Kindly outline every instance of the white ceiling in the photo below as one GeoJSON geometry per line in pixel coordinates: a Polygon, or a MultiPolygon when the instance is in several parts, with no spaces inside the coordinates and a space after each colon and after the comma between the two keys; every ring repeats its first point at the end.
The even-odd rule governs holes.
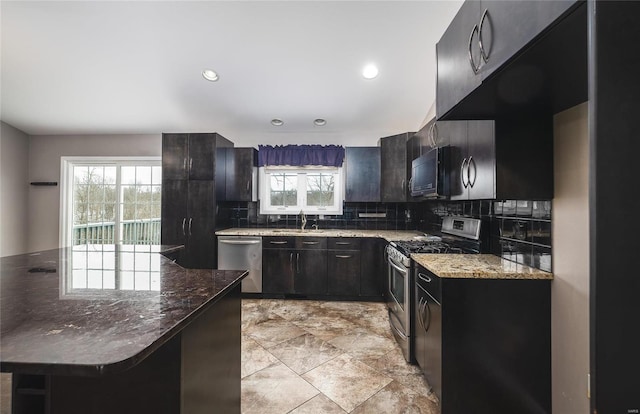
{"type": "Polygon", "coordinates": [[[358,142],[374,145],[378,137],[419,129],[435,99],[435,45],[463,1],[278,1],[200,1],[196,2],[178,1],[47,1],[1,1],[1,119],[30,135],[127,134],[173,132],[217,131],[238,144],[309,142],[336,144],[358,142]],[[360,75],[363,65],[375,61],[381,72],[375,80],[366,80],[360,75]],[[205,67],[218,71],[221,80],[214,83],[205,81],[200,74],[205,67]],[[277,128],[269,124],[272,118],[284,119],[285,125],[277,128]],[[326,118],[326,127],[313,126],[314,118],[326,118]]]}

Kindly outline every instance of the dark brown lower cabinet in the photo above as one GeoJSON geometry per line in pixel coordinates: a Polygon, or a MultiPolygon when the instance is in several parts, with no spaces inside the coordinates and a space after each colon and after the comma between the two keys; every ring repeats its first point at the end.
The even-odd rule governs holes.
{"type": "Polygon", "coordinates": [[[263,243],[263,293],[272,294],[327,295],[327,261],[326,238],[318,238],[264,237],[263,243]]]}
{"type": "Polygon", "coordinates": [[[267,295],[297,295],[321,298],[356,300],[383,300],[385,268],[384,261],[384,249],[387,241],[377,238],[356,238],[282,237],[263,237],[263,293],[267,295]]]}
{"type": "Polygon", "coordinates": [[[431,279],[436,289],[430,289],[431,296],[417,285],[415,291],[415,345],[416,359],[440,400],[441,412],[446,413],[551,413],[551,308],[549,280],[515,280],[440,278],[416,264],[415,277],[420,273],[431,279]]]}
{"type": "Polygon", "coordinates": [[[357,250],[329,250],[327,255],[328,261],[328,294],[340,296],[358,296],[360,289],[360,272],[361,268],[360,255],[361,252],[357,250]]]}

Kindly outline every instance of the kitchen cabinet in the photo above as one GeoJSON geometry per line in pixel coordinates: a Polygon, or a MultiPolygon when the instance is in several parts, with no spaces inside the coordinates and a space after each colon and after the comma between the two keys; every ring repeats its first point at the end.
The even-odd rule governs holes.
{"type": "Polygon", "coordinates": [[[356,238],[329,238],[328,263],[328,294],[340,296],[358,296],[360,293],[361,269],[361,260],[360,239],[356,238]]]}
{"type": "Polygon", "coordinates": [[[327,295],[327,261],[326,238],[306,237],[263,237],[263,292],[269,294],[327,295]]]}
{"type": "Polygon", "coordinates": [[[432,281],[433,286],[427,287],[429,294],[416,281],[415,304],[416,360],[439,398],[442,413],[526,413],[551,412],[551,313],[550,280],[520,280],[441,278],[416,263],[414,267],[414,281],[421,276],[432,281]]]}
{"type": "Polygon", "coordinates": [[[180,252],[177,262],[185,268],[216,268],[214,235],[215,229],[215,213],[211,211],[215,203],[215,195],[214,182],[210,180],[171,180],[163,179],[162,204],[162,217],[161,238],[163,244],[184,245],[185,249],[180,252]]]}
{"type": "Polygon", "coordinates": [[[239,148],[226,148],[224,152],[225,164],[225,184],[224,201],[257,201],[257,150],[254,148],[239,148]]]}
{"type": "Polygon", "coordinates": [[[380,195],[382,202],[405,202],[409,200],[408,181],[410,177],[411,164],[408,160],[407,151],[407,142],[414,132],[408,132],[392,136],[380,138],[381,166],[380,195]]]}
{"type": "Polygon", "coordinates": [[[462,6],[436,46],[437,54],[437,72],[436,113],[438,119],[442,118],[476,89],[498,69],[502,67],[522,50],[532,43],[556,21],[576,4],[576,0],[543,1],[479,1],[467,0],[462,6]]]}
{"type": "Polygon", "coordinates": [[[345,147],[345,202],[380,202],[380,197],[381,159],[380,147],[345,147]]]}
{"type": "Polygon", "coordinates": [[[191,134],[163,134],[162,152],[163,156],[163,178],[168,179],[213,180],[216,172],[216,149],[233,145],[229,140],[216,133],[195,133],[191,134]]]}
{"type": "Polygon", "coordinates": [[[218,219],[216,191],[217,183],[224,182],[224,175],[216,169],[216,153],[217,149],[234,145],[230,141],[216,133],[201,134],[163,134],[162,145],[163,188],[162,192],[161,231],[161,243],[168,245],[184,245],[185,249],[180,254],[177,262],[185,268],[215,268],[217,262],[214,232],[224,223],[218,219]]]}
{"type": "Polygon", "coordinates": [[[439,132],[451,147],[451,157],[449,173],[451,200],[506,199],[553,199],[553,127],[550,119],[546,120],[535,117],[514,118],[491,121],[450,121],[440,123],[439,132]]]}
{"type": "Polygon", "coordinates": [[[385,257],[386,240],[378,238],[362,238],[360,241],[361,252],[360,285],[360,296],[363,298],[368,298],[372,300],[382,300],[384,296],[385,284],[388,269],[385,257]]]}

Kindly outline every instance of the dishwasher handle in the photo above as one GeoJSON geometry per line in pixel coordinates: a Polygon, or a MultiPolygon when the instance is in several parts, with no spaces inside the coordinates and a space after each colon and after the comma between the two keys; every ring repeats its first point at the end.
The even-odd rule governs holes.
{"type": "Polygon", "coordinates": [[[224,244],[239,245],[249,245],[260,244],[262,240],[229,240],[219,239],[219,242],[224,244]]]}

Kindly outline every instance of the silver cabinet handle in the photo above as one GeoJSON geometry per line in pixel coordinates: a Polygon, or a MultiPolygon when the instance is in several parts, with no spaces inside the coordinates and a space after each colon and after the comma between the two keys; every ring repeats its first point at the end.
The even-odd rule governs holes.
{"type": "Polygon", "coordinates": [[[300,273],[299,267],[300,255],[299,253],[296,253],[296,272],[299,273],[300,273]]]}
{"type": "MultiPolygon", "coordinates": [[[[422,306],[424,298],[422,297],[420,297],[420,299],[418,309],[418,315],[421,316],[422,314],[422,306]]],[[[418,320],[422,328],[424,329],[424,327],[422,317],[419,317],[418,320]]]]}
{"type": "Polygon", "coordinates": [[[247,180],[246,191],[249,192],[250,188],[251,180],[247,180]]]}
{"type": "Polygon", "coordinates": [[[219,239],[219,242],[224,244],[237,245],[249,245],[258,244],[262,241],[258,240],[225,240],[219,239]]]}
{"type": "Polygon", "coordinates": [[[468,178],[465,173],[466,171],[466,166],[469,160],[465,157],[462,162],[461,164],[460,171],[460,175],[462,182],[464,188],[466,189],[468,186],[468,178]]]}
{"type": "Polygon", "coordinates": [[[308,245],[315,245],[320,243],[316,241],[315,241],[303,241],[303,244],[308,245]]]}
{"type": "Polygon", "coordinates": [[[422,324],[425,331],[427,333],[430,327],[431,317],[431,312],[428,301],[429,300],[425,299],[423,309],[422,320],[423,318],[422,324]]]}
{"type": "Polygon", "coordinates": [[[272,244],[277,245],[282,245],[287,244],[287,241],[271,241],[268,243],[272,244]]]}
{"type": "Polygon", "coordinates": [[[337,242],[334,244],[339,245],[349,245],[352,243],[348,242],[337,242]]]}
{"type": "Polygon", "coordinates": [[[293,257],[294,253],[290,253],[290,268],[293,275],[295,272],[295,270],[293,264],[293,257]]]}
{"type": "Polygon", "coordinates": [[[473,58],[472,49],[472,41],[475,33],[478,33],[479,29],[478,30],[478,25],[474,25],[469,38],[468,47],[468,55],[470,64],[474,74],[477,74],[479,69],[480,68],[475,65],[473,58]]]}
{"type": "Polygon", "coordinates": [[[424,281],[425,282],[430,283],[432,280],[430,276],[424,274],[419,272],[418,275],[419,279],[424,281]]]}
{"type": "Polygon", "coordinates": [[[336,258],[347,259],[353,257],[350,255],[335,255],[336,258]]]}
{"type": "Polygon", "coordinates": [[[470,155],[467,169],[468,181],[470,187],[473,187],[476,181],[477,175],[477,170],[476,163],[472,156],[471,157],[470,155]],[[473,180],[471,179],[470,170],[471,172],[471,167],[473,164],[473,180]]]}
{"type": "Polygon", "coordinates": [[[189,163],[189,170],[191,173],[193,163],[193,159],[191,156],[189,163]]]}
{"type": "Polygon", "coordinates": [[[183,157],[183,170],[186,170],[186,166],[187,162],[186,156],[184,159],[183,157]]]}
{"type": "Polygon", "coordinates": [[[478,42],[481,54],[482,59],[486,64],[488,62],[489,56],[485,51],[482,39],[482,32],[484,23],[486,18],[488,14],[488,9],[485,9],[480,20],[478,34],[478,42]]]}
{"type": "Polygon", "coordinates": [[[436,149],[438,145],[438,141],[439,135],[438,130],[437,123],[434,122],[433,127],[432,140],[434,149],[435,147],[436,149]]]}
{"type": "Polygon", "coordinates": [[[185,230],[186,218],[183,218],[182,225],[182,231],[184,237],[186,234],[185,230]]]}
{"type": "Polygon", "coordinates": [[[189,218],[188,231],[188,232],[191,237],[192,233],[192,218],[189,218]]]}
{"type": "Polygon", "coordinates": [[[428,133],[428,140],[431,147],[435,146],[434,145],[433,135],[433,131],[435,124],[434,122],[429,128],[428,133]]]}

